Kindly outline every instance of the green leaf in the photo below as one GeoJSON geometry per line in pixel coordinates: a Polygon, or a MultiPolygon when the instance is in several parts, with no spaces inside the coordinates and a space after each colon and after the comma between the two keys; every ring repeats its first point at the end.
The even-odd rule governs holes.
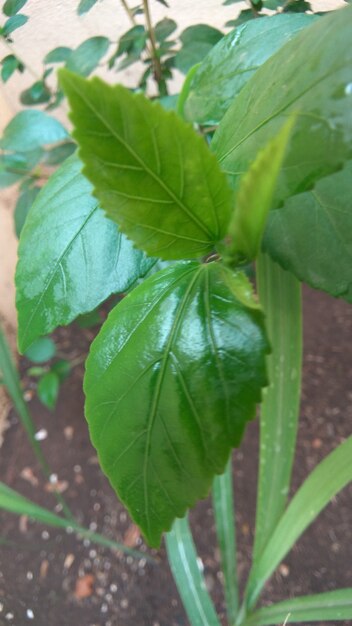
{"type": "Polygon", "coordinates": [[[43,62],[46,64],[53,64],[57,63],[66,62],[72,53],[72,49],[63,45],[52,50],[44,57],[43,62]]]}
{"type": "Polygon", "coordinates": [[[182,600],[185,609],[190,622],[191,626],[221,626],[216,614],[214,606],[207,590],[205,581],[199,566],[199,560],[187,518],[176,520],[171,531],[166,536],[166,543],[168,558],[172,573],[182,600]]]}
{"type": "Polygon", "coordinates": [[[31,344],[29,348],[26,350],[25,355],[27,358],[35,363],[41,363],[46,362],[55,356],[56,352],[56,348],[55,344],[51,338],[47,337],[41,337],[31,344]]]}
{"type": "Polygon", "coordinates": [[[285,7],[284,5],[284,11],[286,12],[301,13],[306,11],[310,11],[313,9],[312,8],[310,3],[305,1],[306,0],[292,0],[288,2],[287,2],[285,7]]]}
{"type": "Polygon", "coordinates": [[[55,373],[58,377],[60,381],[61,382],[62,382],[68,377],[71,372],[71,366],[70,362],[64,359],[61,359],[57,361],[51,366],[51,371],[55,373]]]}
{"type": "Polygon", "coordinates": [[[292,115],[272,140],[259,152],[248,170],[241,179],[236,200],[236,207],[229,228],[226,243],[222,245],[224,259],[226,263],[235,267],[240,263],[248,263],[255,259],[258,254],[269,211],[271,207],[278,178],[296,116],[292,115]]]}
{"type": "Polygon", "coordinates": [[[108,38],[101,36],[97,36],[88,39],[78,46],[70,55],[66,63],[66,67],[70,70],[82,76],[88,76],[98,65],[109,49],[110,41],[108,38]]]}
{"type": "Polygon", "coordinates": [[[2,59],[1,64],[2,65],[1,72],[1,77],[3,82],[7,82],[16,70],[23,71],[24,67],[16,57],[15,55],[11,54],[2,59]]]}
{"type": "Polygon", "coordinates": [[[257,279],[259,298],[265,314],[267,330],[272,350],[267,359],[269,384],[264,393],[260,411],[260,442],[255,535],[253,554],[253,561],[257,562],[285,509],[290,486],[290,481],[296,443],[297,427],[299,416],[301,388],[302,350],[302,314],[301,285],[293,275],[283,270],[266,255],[260,254],[257,260],[257,279]]]}
{"type": "Polygon", "coordinates": [[[239,606],[239,596],[237,572],[236,539],[236,526],[234,510],[233,482],[232,477],[232,460],[230,456],[225,472],[221,475],[215,477],[212,490],[213,496],[213,505],[215,518],[217,537],[221,558],[221,564],[224,580],[225,596],[227,613],[229,624],[235,624],[239,606]]]}
{"type": "Polygon", "coordinates": [[[7,150],[24,152],[33,150],[44,145],[58,142],[66,139],[68,135],[66,130],[61,123],[52,117],[40,111],[29,110],[19,112],[6,127],[0,142],[0,147],[7,150]]]}
{"type": "Polygon", "coordinates": [[[114,66],[116,59],[123,55],[126,55],[125,59],[119,64],[118,69],[122,69],[123,66],[126,67],[131,64],[140,59],[141,54],[145,48],[148,38],[148,34],[142,24],[134,26],[121,36],[119,42],[117,49],[109,61],[109,67],[111,68],[114,66]]]}
{"type": "Polygon", "coordinates": [[[121,86],[109,86],[97,78],[86,81],[62,70],[60,74],[63,87],[72,108],[71,118],[75,126],[74,136],[80,147],[80,155],[85,165],[84,173],[95,186],[95,192],[108,216],[117,221],[122,229],[137,245],[148,253],[166,259],[199,257],[212,251],[216,242],[222,239],[225,234],[232,208],[232,194],[225,177],[203,139],[198,135],[172,111],[166,111],[157,103],[152,103],[140,94],[133,94],[121,86]]]}
{"type": "Polygon", "coordinates": [[[348,161],[341,171],[320,180],[312,190],[289,198],[281,209],[271,212],[263,244],[264,248],[274,259],[300,279],[315,288],[324,290],[336,297],[342,297],[352,303],[352,242],[351,238],[352,224],[351,196],[352,184],[352,161],[348,161]]]}
{"type": "Polygon", "coordinates": [[[18,336],[19,346],[22,352],[39,336],[52,331],[59,325],[68,324],[79,315],[93,310],[112,293],[125,291],[140,277],[147,273],[154,261],[133,248],[131,243],[120,233],[114,223],[105,218],[96,200],[92,197],[90,183],[80,174],[81,164],[74,156],[69,158],[52,177],[37,198],[32,207],[21,235],[19,250],[19,260],[16,275],[19,332],[18,336]]]}
{"type": "Polygon", "coordinates": [[[274,207],[279,206],[288,196],[310,189],[315,181],[339,169],[345,160],[352,156],[352,118],[350,114],[352,74],[352,47],[350,43],[352,23],[352,6],[333,12],[304,29],[261,66],[241,91],[225,115],[213,139],[212,146],[226,172],[230,175],[233,186],[237,186],[241,174],[246,171],[260,148],[274,135],[292,110],[298,113],[296,125],[279,179],[274,207]]]}
{"type": "Polygon", "coordinates": [[[20,11],[24,6],[26,4],[27,0],[6,0],[3,5],[2,10],[5,15],[9,17],[10,17],[14,15],[20,11]]]}
{"type": "Polygon", "coordinates": [[[86,395],[86,412],[93,444],[97,448],[101,464],[111,483],[152,546],[159,546],[162,531],[169,530],[175,517],[182,517],[195,501],[207,495],[215,474],[224,472],[231,448],[239,444],[246,422],[254,416],[256,403],[260,401],[260,391],[265,382],[265,354],[268,348],[263,327],[263,316],[252,296],[250,283],[242,272],[234,274],[219,263],[199,264],[195,262],[177,264],[150,277],[113,309],[93,344],[87,361],[84,387],[86,395]]]}
{"type": "Polygon", "coordinates": [[[75,321],[82,328],[89,328],[97,326],[102,324],[102,319],[98,308],[90,312],[83,315],[78,316],[75,321]]]}
{"type": "Polygon", "coordinates": [[[80,0],[77,10],[78,15],[82,15],[90,11],[97,2],[97,0],[80,0]]]}
{"type": "Polygon", "coordinates": [[[314,16],[298,15],[292,16],[280,14],[275,16],[252,20],[240,26],[219,41],[212,49],[199,67],[193,78],[185,107],[185,116],[188,120],[202,124],[218,124],[236,96],[261,65],[302,29],[319,19],[314,16]]]}
{"type": "Polygon", "coordinates": [[[37,521],[53,527],[61,528],[65,529],[69,528],[83,537],[88,539],[94,543],[116,550],[126,553],[138,558],[142,557],[150,561],[150,557],[142,552],[128,548],[124,545],[114,541],[80,526],[75,522],[69,519],[65,519],[40,506],[25,498],[16,491],[6,486],[4,483],[0,482],[0,509],[19,515],[25,515],[37,521]]]}
{"type": "Polygon", "coordinates": [[[40,379],[37,388],[37,393],[40,400],[45,406],[51,410],[55,408],[58,396],[60,384],[60,380],[58,375],[53,371],[49,371],[40,379]]]}
{"type": "Polygon", "coordinates": [[[164,18],[155,25],[154,30],[155,37],[158,42],[162,42],[166,40],[177,28],[177,23],[173,20],[168,18],[164,18]]]}
{"type": "Polygon", "coordinates": [[[51,92],[49,88],[45,84],[44,80],[39,80],[34,83],[27,89],[21,92],[20,99],[21,103],[28,106],[41,104],[49,101],[51,97],[51,92]]]}
{"type": "Polygon", "coordinates": [[[217,29],[204,24],[198,24],[189,27],[184,30],[180,37],[182,43],[182,47],[175,57],[175,66],[181,71],[186,74],[191,68],[194,65],[202,60],[219,40],[223,37],[223,33],[217,29]]]}
{"type": "Polygon", "coordinates": [[[40,190],[40,187],[31,187],[31,188],[24,190],[19,197],[15,207],[14,215],[15,229],[16,236],[19,238],[21,231],[23,227],[28,214],[29,210],[33,203],[40,190]]]}
{"type": "Polygon", "coordinates": [[[314,621],[347,620],[352,619],[352,588],[345,588],[308,596],[303,596],[283,601],[260,609],[250,616],[244,621],[243,626],[268,626],[272,624],[281,624],[289,617],[287,624],[294,623],[305,623],[314,621]]]}
{"type": "Polygon", "coordinates": [[[6,37],[16,30],[17,29],[21,27],[28,21],[28,17],[22,14],[16,14],[18,15],[14,15],[7,20],[4,25],[2,29],[2,35],[6,37]]]}
{"type": "Polygon", "coordinates": [[[306,529],[335,495],[348,484],[352,481],[352,435],[326,457],[311,473],[296,493],[285,512],[281,517],[260,558],[254,566],[251,571],[245,595],[246,606],[250,609],[254,607],[265,581],[269,578],[286,554],[306,529]]]}
{"type": "Polygon", "coordinates": [[[64,161],[70,156],[74,153],[77,147],[75,143],[71,142],[67,142],[57,146],[46,152],[46,156],[45,160],[46,164],[52,166],[60,164],[64,161]]]}

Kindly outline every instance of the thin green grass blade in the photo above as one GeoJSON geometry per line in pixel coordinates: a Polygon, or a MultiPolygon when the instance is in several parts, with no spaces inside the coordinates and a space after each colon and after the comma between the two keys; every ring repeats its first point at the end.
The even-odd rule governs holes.
{"type": "Polygon", "coordinates": [[[302,339],[302,315],[301,286],[298,280],[291,274],[272,261],[268,255],[260,254],[257,263],[257,273],[259,297],[266,316],[266,326],[273,353],[267,358],[268,374],[270,385],[264,392],[260,416],[260,446],[255,539],[253,559],[255,564],[285,509],[289,489],[295,449],[301,389],[302,339]]]}
{"type": "MultiPolygon", "coordinates": [[[[28,437],[31,446],[36,457],[42,468],[44,474],[48,479],[52,472],[44,456],[39,443],[35,438],[35,426],[23,396],[19,377],[4,333],[0,326],[0,372],[2,375],[2,381],[6,388],[11,398],[15,408],[28,437]]],[[[54,490],[53,493],[67,518],[73,521],[73,516],[64,498],[58,491],[54,490]]]]}
{"type": "Polygon", "coordinates": [[[169,563],[185,609],[192,626],[221,626],[216,614],[214,606],[206,588],[205,580],[199,568],[197,554],[187,518],[175,520],[172,530],[165,535],[169,563]]]}
{"type": "Polygon", "coordinates": [[[94,533],[70,520],[61,517],[32,502],[4,484],[0,481],[0,509],[19,515],[26,515],[43,524],[58,528],[66,529],[70,529],[81,536],[89,539],[93,542],[115,550],[118,550],[138,558],[142,558],[154,561],[143,552],[131,549],[119,543],[109,539],[98,533],[94,533]]]}
{"type": "Polygon", "coordinates": [[[266,581],[271,575],[281,561],[297,540],[334,496],[352,480],[352,435],[345,442],[340,445],[323,460],[311,473],[296,493],[277,525],[260,558],[253,566],[249,578],[245,596],[245,605],[249,611],[253,608],[266,581]]]}
{"type": "Polygon", "coordinates": [[[246,619],[242,626],[268,626],[274,624],[283,624],[287,619],[287,624],[295,623],[299,622],[303,623],[315,621],[345,620],[352,619],[352,588],[345,588],[315,595],[305,596],[288,600],[260,609],[246,619]]]}
{"type": "Polygon", "coordinates": [[[220,548],[222,570],[224,577],[224,584],[226,604],[229,623],[233,624],[237,616],[239,605],[236,546],[234,504],[231,456],[224,474],[217,476],[214,480],[212,493],[218,543],[220,548]]]}

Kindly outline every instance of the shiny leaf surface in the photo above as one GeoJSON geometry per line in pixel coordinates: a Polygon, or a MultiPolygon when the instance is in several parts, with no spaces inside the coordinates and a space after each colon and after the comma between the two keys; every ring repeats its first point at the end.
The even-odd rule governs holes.
{"type": "Polygon", "coordinates": [[[122,229],[138,246],[149,254],[166,259],[192,258],[204,255],[213,250],[215,242],[222,239],[225,234],[232,206],[232,193],[214,155],[210,152],[202,138],[198,135],[173,112],[164,110],[158,103],[151,103],[142,94],[134,95],[121,86],[109,86],[97,78],[87,81],[63,70],[60,74],[62,84],[70,103],[72,111],[71,117],[76,129],[73,134],[80,147],[80,156],[85,164],[84,173],[94,186],[96,194],[109,217],[116,220],[122,229]]]}
{"type": "Polygon", "coordinates": [[[312,190],[289,198],[282,208],[271,212],[263,245],[266,251],[285,268],[290,270],[301,280],[316,288],[326,291],[334,296],[342,297],[352,303],[352,205],[351,201],[352,185],[352,161],[348,161],[341,171],[320,180],[312,190]]]}
{"type": "Polygon", "coordinates": [[[185,105],[185,119],[202,124],[218,124],[236,96],[260,66],[299,31],[313,22],[317,17],[305,15],[290,16],[282,14],[271,17],[265,17],[248,22],[235,29],[220,41],[216,45],[206,57],[195,74],[191,83],[190,92],[185,105]]]}
{"type": "Polygon", "coordinates": [[[87,362],[85,382],[86,410],[92,441],[97,449],[102,467],[120,497],[152,546],[159,545],[162,532],[169,529],[175,517],[181,517],[196,500],[207,495],[215,474],[223,472],[232,446],[239,445],[246,421],[254,416],[256,403],[260,401],[260,391],[265,382],[265,353],[268,348],[263,327],[263,316],[253,298],[250,284],[243,273],[234,274],[219,263],[200,265],[194,262],[180,263],[153,275],[115,307],[93,344],[87,362]]]}
{"type": "Polygon", "coordinates": [[[107,52],[110,45],[110,41],[108,38],[101,36],[96,36],[88,39],[81,44],[74,50],[72,51],[67,60],[66,67],[72,71],[83,76],[88,76],[97,66],[102,58],[107,52]]]}
{"type": "Polygon", "coordinates": [[[303,30],[260,68],[240,92],[223,119],[213,139],[212,146],[224,169],[228,172],[235,188],[241,174],[246,171],[260,148],[274,135],[292,111],[298,113],[294,131],[279,179],[274,206],[278,206],[288,196],[310,189],[316,180],[338,170],[346,159],[352,154],[352,118],[351,114],[352,90],[352,48],[350,44],[352,24],[352,6],[328,14],[303,30]]]}
{"type": "Polygon", "coordinates": [[[73,156],[61,166],[38,196],[30,211],[21,235],[18,266],[16,274],[19,333],[19,346],[22,352],[40,335],[48,333],[58,326],[67,324],[80,314],[88,312],[95,308],[112,293],[124,291],[149,270],[154,261],[133,248],[131,243],[119,232],[115,224],[106,218],[91,194],[91,186],[81,173],[81,163],[73,156]]]}
{"type": "Polygon", "coordinates": [[[61,141],[67,138],[68,133],[59,121],[41,111],[30,110],[26,110],[15,115],[6,127],[0,140],[0,147],[6,150],[26,152],[34,150],[41,146],[61,141]]]}

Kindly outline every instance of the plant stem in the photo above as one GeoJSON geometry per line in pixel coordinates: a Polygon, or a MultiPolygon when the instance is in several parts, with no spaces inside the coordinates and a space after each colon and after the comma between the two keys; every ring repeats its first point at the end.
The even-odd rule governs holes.
{"type": "Polygon", "coordinates": [[[150,43],[151,48],[150,52],[153,65],[154,72],[154,79],[157,84],[160,96],[167,95],[167,88],[165,80],[163,79],[161,62],[158,53],[157,44],[156,40],[150,12],[148,0],[143,0],[143,5],[145,17],[150,43]]]}
{"type": "Polygon", "coordinates": [[[137,25],[137,22],[134,15],[132,11],[125,0],[120,0],[121,3],[131,22],[133,26],[137,25]]]}

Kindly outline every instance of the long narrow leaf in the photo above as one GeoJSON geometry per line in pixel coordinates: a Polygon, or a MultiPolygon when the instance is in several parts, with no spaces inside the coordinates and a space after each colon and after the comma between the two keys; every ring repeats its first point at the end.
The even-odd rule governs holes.
{"type": "MultiPolygon", "coordinates": [[[[14,363],[11,354],[5,335],[0,326],[0,370],[3,382],[11,398],[18,415],[25,430],[34,453],[42,468],[44,475],[48,478],[52,472],[44,456],[39,443],[35,438],[35,426],[23,396],[19,377],[14,363]]],[[[72,520],[73,516],[64,498],[58,491],[54,490],[54,495],[61,506],[65,515],[68,519],[72,520]]]]}
{"type": "Polygon", "coordinates": [[[249,610],[253,608],[264,584],[299,537],[335,495],[352,480],[352,435],[332,452],[314,469],[296,493],[275,529],[261,556],[252,568],[245,595],[245,604],[249,610]]]}
{"type": "Polygon", "coordinates": [[[299,622],[303,623],[324,620],[323,621],[352,619],[352,588],[345,588],[315,595],[305,596],[288,600],[260,609],[245,620],[242,626],[268,626],[274,624],[283,624],[287,618],[287,624],[299,622]]]}
{"type": "Polygon", "coordinates": [[[302,351],[302,318],[301,287],[299,281],[291,274],[272,261],[268,255],[260,254],[257,263],[257,272],[259,297],[266,316],[266,325],[273,353],[267,358],[270,386],[264,391],[260,417],[260,444],[255,541],[253,559],[256,563],[285,508],[288,494],[295,449],[300,400],[302,351]]]}
{"type": "Polygon", "coordinates": [[[175,520],[172,530],[166,534],[166,544],[170,566],[183,603],[189,619],[192,626],[220,626],[212,601],[206,588],[205,581],[199,568],[196,550],[187,518],[175,520]]]}
{"type": "Polygon", "coordinates": [[[235,523],[233,490],[232,469],[231,456],[224,474],[215,478],[213,484],[213,504],[215,516],[217,535],[221,556],[221,562],[224,578],[225,597],[229,623],[232,624],[236,620],[239,605],[238,592],[237,566],[236,549],[235,523]]]}
{"type": "Polygon", "coordinates": [[[146,554],[129,548],[119,543],[109,539],[97,533],[92,532],[70,520],[63,518],[32,502],[7,486],[0,481],[0,509],[19,515],[26,515],[37,521],[56,528],[71,529],[81,536],[85,537],[98,544],[117,550],[122,551],[138,558],[150,559],[146,554]]]}

